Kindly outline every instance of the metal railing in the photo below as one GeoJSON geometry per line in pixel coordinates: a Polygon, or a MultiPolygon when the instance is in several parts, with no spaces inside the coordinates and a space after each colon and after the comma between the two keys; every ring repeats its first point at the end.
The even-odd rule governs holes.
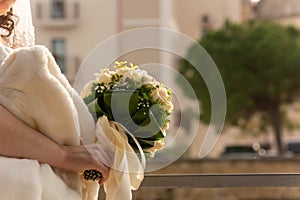
{"type": "MultiPolygon", "coordinates": [[[[284,188],[289,192],[286,188],[295,188],[300,187],[300,174],[296,173],[256,173],[246,174],[242,174],[146,174],[141,186],[139,189],[147,189],[143,191],[148,191],[149,189],[166,189],[165,191],[169,196],[172,200],[175,194],[174,191],[178,188],[192,188],[213,189],[219,188],[221,189],[226,188],[241,189],[242,193],[244,198],[246,193],[252,190],[242,190],[248,188],[253,188],[253,191],[257,191],[257,188],[270,188],[268,196],[273,196],[274,191],[278,191],[275,189],[284,188]]],[[[105,194],[102,187],[100,193],[99,200],[105,200],[105,194]]],[[[251,199],[270,199],[268,198],[260,198],[258,193],[258,198],[248,198],[251,199]]],[[[283,197],[282,199],[286,200],[287,199],[291,199],[283,197]]],[[[228,198],[222,197],[223,200],[228,198]]],[[[163,192],[159,190],[161,194],[163,192]]],[[[141,199],[147,199],[146,197],[141,199]]],[[[198,195],[199,199],[201,199],[198,195]]]]}
{"type": "Polygon", "coordinates": [[[152,187],[175,188],[230,188],[253,187],[300,187],[300,174],[290,173],[285,173],[279,174],[274,174],[150,174],[146,175],[141,187],[152,187]]]}

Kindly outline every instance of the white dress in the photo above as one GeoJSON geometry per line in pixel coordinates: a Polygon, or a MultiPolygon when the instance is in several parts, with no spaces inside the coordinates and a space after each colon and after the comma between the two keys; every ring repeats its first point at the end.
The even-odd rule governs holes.
{"type": "MultiPolygon", "coordinates": [[[[116,124],[108,121],[105,117],[100,118],[96,124],[83,101],[69,83],[58,67],[51,53],[43,46],[22,47],[14,50],[0,45],[0,104],[7,108],[8,110],[28,125],[36,129],[58,143],[66,145],[79,145],[83,140],[85,144],[97,142],[102,148],[106,149],[110,148],[115,154],[112,167],[108,178],[104,185],[106,196],[106,200],[132,200],[132,195],[131,190],[137,190],[143,179],[144,166],[140,162],[138,157],[127,141],[126,133],[115,126],[116,124]]],[[[55,169],[46,164],[41,164],[35,160],[0,157],[0,199],[11,200],[97,200],[99,188],[98,182],[86,181],[78,174],[69,172],[59,169],[55,169]]]]}
{"type": "MultiPolygon", "coordinates": [[[[16,116],[27,124],[43,133],[58,143],[68,145],[79,145],[81,141],[80,136],[87,143],[95,142],[95,135],[94,137],[95,126],[92,118],[83,102],[79,96],[69,84],[66,78],[60,71],[51,53],[43,46],[36,46],[13,49],[0,45],[0,103],[16,116]]],[[[0,198],[7,200],[91,200],[98,199],[98,183],[94,182],[87,182],[81,179],[79,174],[67,172],[60,169],[54,169],[46,164],[41,164],[35,160],[11,158],[0,156],[0,198]]]]}

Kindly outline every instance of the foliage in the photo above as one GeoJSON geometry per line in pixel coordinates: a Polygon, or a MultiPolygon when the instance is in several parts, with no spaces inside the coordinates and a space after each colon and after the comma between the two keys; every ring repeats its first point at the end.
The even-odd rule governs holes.
{"type": "MultiPolygon", "coordinates": [[[[106,116],[108,120],[117,122],[125,127],[127,132],[128,131],[133,134],[145,152],[149,153],[153,153],[163,147],[163,141],[170,122],[169,117],[173,108],[171,90],[167,88],[163,84],[156,81],[152,76],[148,75],[146,71],[139,69],[139,67],[132,64],[128,67],[126,62],[116,62],[115,70],[111,71],[107,68],[103,69],[100,73],[96,74],[96,79],[86,84],[81,95],[84,101],[88,107],[90,112],[94,117],[96,122],[101,116],[106,116]]],[[[128,137],[128,141],[135,151],[137,147],[131,137],[128,137]]]]}
{"type": "MultiPolygon", "coordinates": [[[[280,109],[282,105],[296,101],[300,94],[300,32],[296,28],[284,26],[268,21],[252,21],[244,24],[234,24],[227,21],[220,30],[212,31],[205,35],[199,42],[207,51],[215,62],[218,67],[223,79],[226,90],[227,98],[227,122],[237,124],[242,119],[247,120],[255,114],[259,113],[265,124],[271,124],[274,128],[275,132],[280,135],[282,116],[280,109]]],[[[202,106],[202,119],[209,123],[210,115],[210,99],[204,82],[198,80],[202,79],[192,66],[184,58],[180,63],[180,70],[182,74],[186,76],[197,93],[202,106]]],[[[197,59],[197,55],[193,55],[193,45],[189,50],[187,56],[191,56],[197,59]]]]}

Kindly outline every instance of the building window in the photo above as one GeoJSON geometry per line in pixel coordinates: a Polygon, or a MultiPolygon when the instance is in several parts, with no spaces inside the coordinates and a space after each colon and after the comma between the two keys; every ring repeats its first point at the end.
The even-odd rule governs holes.
{"type": "Polygon", "coordinates": [[[201,27],[202,31],[200,32],[202,32],[202,36],[206,35],[212,28],[211,17],[208,15],[203,15],[201,19],[201,27]]]}
{"type": "Polygon", "coordinates": [[[206,24],[210,23],[210,17],[207,15],[203,15],[202,18],[202,23],[206,24]]]}
{"type": "Polygon", "coordinates": [[[52,0],[52,18],[64,18],[65,16],[65,1],[63,0],[52,0]]]}
{"type": "Polygon", "coordinates": [[[63,39],[55,39],[53,40],[52,41],[52,47],[53,55],[63,74],[64,73],[66,72],[66,57],[65,40],[63,39]]]}

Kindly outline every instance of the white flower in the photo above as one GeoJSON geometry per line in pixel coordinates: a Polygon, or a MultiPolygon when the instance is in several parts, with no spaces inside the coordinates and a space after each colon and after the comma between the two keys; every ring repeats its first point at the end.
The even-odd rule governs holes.
{"type": "Polygon", "coordinates": [[[169,96],[166,88],[165,88],[161,86],[158,88],[159,97],[160,96],[163,102],[168,102],[168,98],[169,96]]]}
{"type": "Polygon", "coordinates": [[[82,97],[80,98],[85,98],[91,95],[92,93],[92,86],[94,82],[92,81],[91,81],[87,83],[84,87],[80,95],[82,97]]]}
{"type": "Polygon", "coordinates": [[[123,68],[118,68],[116,72],[118,75],[122,76],[129,72],[129,71],[133,71],[135,69],[127,67],[121,67],[123,68]]]}
{"type": "Polygon", "coordinates": [[[162,139],[163,140],[159,140],[154,142],[154,146],[150,148],[145,150],[145,151],[150,153],[152,158],[153,157],[154,157],[156,151],[158,151],[164,148],[165,146],[164,140],[162,139]]]}
{"type": "Polygon", "coordinates": [[[173,105],[171,101],[170,95],[168,93],[167,89],[164,87],[160,85],[159,88],[158,88],[151,93],[151,95],[154,101],[158,100],[159,99],[162,103],[162,105],[166,111],[171,112],[173,109],[173,105]]]}
{"type": "Polygon", "coordinates": [[[128,78],[136,81],[140,81],[144,75],[144,72],[142,70],[138,69],[133,71],[127,71],[129,72],[125,74],[124,77],[124,78],[128,78]]]}
{"type": "Polygon", "coordinates": [[[126,73],[123,78],[125,79],[128,78],[135,81],[139,83],[144,83],[142,84],[148,83],[154,81],[154,78],[152,76],[148,75],[148,74],[145,70],[137,69],[133,69],[135,70],[131,70],[126,73]]]}
{"type": "Polygon", "coordinates": [[[110,81],[111,83],[112,72],[108,71],[110,70],[106,68],[107,69],[103,69],[99,74],[96,74],[97,78],[96,76],[96,82],[100,83],[104,83],[106,86],[110,81]]]}
{"type": "Polygon", "coordinates": [[[144,70],[140,70],[143,71],[143,75],[142,80],[143,78],[144,83],[156,85],[159,83],[153,78],[155,77],[153,77],[147,73],[148,72],[144,70]]]}
{"type": "MultiPolygon", "coordinates": [[[[163,115],[159,119],[163,120],[159,123],[161,126],[161,131],[164,137],[166,136],[166,132],[169,128],[169,116],[173,109],[171,94],[169,90],[165,86],[159,82],[155,80],[155,78],[148,74],[147,71],[141,69],[137,66],[130,63],[130,65],[127,65],[127,62],[116,62],[116,66],[114,66],[114,70],[111,71],[107,68],[101,70],[100,73],[95,74],[96,76],[95,80],[90,82],[86,84],[81,94],[82,98],[90,97],[88,99],[93,99],[93,92],[98,93],[102,98],[101,94],[105,94],[106,91],[115,90],[127,90],[137,89],[139,95],[137,109],[143,108],[149,110],[156,108],[151,106],[157,106],[158,113],[163,115]],[[95,88],[93,88],[93,84],[95,88]]],[[[149,148],[144,146],[142,147],[145,152],[149,152],[152,157],[154,156],[156,151],[162,150],[165,146],[164,139],[159,140],[154,142],[153,147],[149,148]]],[[[148,112],[144,112],[145,116],[148,112]]],[[[96,100],[95,103],[99,103],[96,100]]],[[[110,106],[108,105],[102,105],[105,106],[110,106]]],[[[94,110],[90,112],[95,112],[94,110]]]]}
{"type": "Polygon", "coordinates": [[[164,126],[164,128],[163,126],[161,130],[164,132],[168,130],[169,128],[169,122],[167,122],[164,126]]]}
{"type": "Polygon", "coordinates": [[[169,112],[169,113],[173,111],[173,106],[172,102],[168,101],[170,102],[164,103],[164,105],[163,106],[165,110],[169,112]]]}

